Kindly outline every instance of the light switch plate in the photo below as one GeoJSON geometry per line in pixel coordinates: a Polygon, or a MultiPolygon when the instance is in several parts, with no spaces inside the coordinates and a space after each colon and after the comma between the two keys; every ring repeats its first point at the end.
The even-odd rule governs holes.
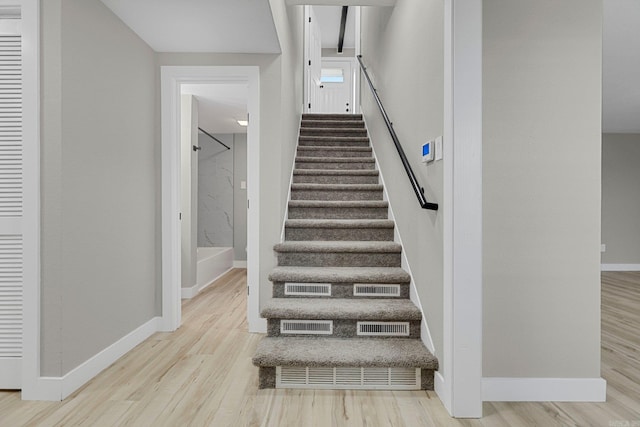
{"type": "Polygon", "coordinates": [[[444,137],[440,136],[436,138],[435,143],[435,160],[442,160],[443,156],[443,138],[444,137]]]}

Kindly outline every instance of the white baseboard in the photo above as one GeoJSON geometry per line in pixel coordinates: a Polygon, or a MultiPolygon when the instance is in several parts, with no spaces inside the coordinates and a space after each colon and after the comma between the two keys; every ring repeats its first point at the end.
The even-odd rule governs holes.
{"type": "Polygon", "coordinates": [[[601,378],[512,378],[484,377],[482,381],[482,391],[483,401],[513,401],[536,402],[544,401],[553,402],[606,402],[606,381],[601,378]]]}
{"type": "Polygon", "coordinates": [[[247,261],[245,260],[234,260],[233,263],[233,268],[247,268],[247,261]]]}
{"type": "Polygon", "coordinates": [[[203,290],[212,284],[230,271],[233,267],[226,270],[217,276],[206,284],[202,286],[197,285],[197,284],[191,287],[181,287],[181,299],[190,299],[194,297],[198,294],[203,290]]]}
{"type": "Polygon", "coordinates": [[[60,401],[66,398],[143,341],[159,330],[161,318],[155,317],[112,344],[62,377],[40,377],[37,382],[36,390],[27,395],[23,394],[22,399],[27,400],[60,401]]]}
{"type": "Polygon", "coordinates": [[[640,271],[640,264],[601,264],[601,271],[640,271]]]}
{"type": "Polygon", "coordinates": [[[8,390],[18,390],[22,388],[22,358],[17,357],[15,358],[4,358],[0,357],[0,384],[2,384],[2,388],[8,390]]]}

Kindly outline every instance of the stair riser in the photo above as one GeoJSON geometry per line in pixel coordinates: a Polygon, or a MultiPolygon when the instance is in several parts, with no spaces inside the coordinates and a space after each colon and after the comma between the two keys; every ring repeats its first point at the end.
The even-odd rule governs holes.
{"type": "Polygon", "coordinates": [[[302,121],[310,120],[325,121],[330,120],[328,121],[343,120],[349,121],[358,120],[362,120],[363,118],[361,114],[322,114],[306,113],[302,115],[302,121]]]}
{"type": "Polygon", "coordinates": [[[322,207],[318,208],[314,207],[309,208],[303,207],[293,207],[288,210],[290,219],[384,219],[388,218],[388,210],[386,207],[382,208],[326,208],[322,207]]]}
{"type": "MultiPolygon", "coordinates": [[[[357,336],[357,320],[347,319],[338,319],[333,321],[333,333],[329,335],[312,335],[315,336],[322,337],[345,338],[353,338],[355,337],[371,339],[400,338],[415,339],[420,338],[420,321],[409,321],[410,325],[410,336],[396,336],[392,337],[388,336],[357,336]]],[[[301,337],[312,336],[309,334],[281,334],[281,326],[280,319],[272,319],[268,319],[267,335],[271,337],[282,336],[297,336],[301,337]]],[[[398,319],[394,321],[402,322],[407,320],[398,319]]],[[[320,320],[333,320],[331,319],[317,319],[320,320]]]]}
{"type": "Polygon", "coordinates": [[[354,147],[370,147],[369,138],[363,138],[359,140],[354,138],[345,140],[336,138],[322,138],[324,139],[309,137],[300,137],[298,143],[299,146],[312,147],[319,146],[354,147]]]}
{"type": "Polygon", "coordinates": [[[322,266],[337,267],[401,267],[401,261],[400,253],[350,253],[318,252],[280,252],[277,256],[279,266],[311,266],[318,267],[322,266]]]}
{"type": "Polygon", "coordinates": [[[394,237],[394,230],[391,228],[293,228],[287,227],[285,230],[285,239],[295,241],[323,240],[324,241],[393,241],[394,237]]]}
{"type": "Polygon", "coordinates": [[[329,170],[375,170],[375,162],[327,162],[305,161],[301,161],[297,160],[295,164],[295,168],[300,169],[329,170]]]}
{"type": "Polygon", "coordinates": [[[301,123],[301,128],[341,128],[360,129],[364,129],[365,126],[363,121],[349,120],[303,120],[301,123]]]}
{"type": "MultiPolygon", "coordinates": [[[[373,296],[354,296],[353,283],[331,283],[331,296],[322,297],[322,296],[285,295],[285,282],[273,282],[272,296],[275,298],[337,298],[372,299],[391,298],[390,296],[381,296],[377,297],[373,296]]],[[[409,284],[400,284],[400,295],[392,298],[398,299],[406,299],[410,298],[410,293],[409,284]]]]}
{"type": "Polygon", "coordinates": [[[312,200],[335,201],[353,201],[376,200],[382,200],[383,198],[382,190],[366,191],[368,190],[353,190],[355,191],[343,190],[291,190],[291,200],[312,200]]]}
{"type": "Polygon", "coordinates": [[[297,155],[305,157],[371,157],[371,149],[354,151],[350,150],[328,150],[320,148],[308,150],[310,149],[297,150],[297,155]]]}
{"type": "Polygon", "coordinates": [[[300,136],[321,136],[344,137],[367,137],[367,133],[366,129],[336,128],[300,128],[300,136]]]}
{"type": "MultiPolygon", "coordinates": [[[[268,389],[276,387],[276,367],[259,367],[259,389],[268,389]]],[[[426,390],[434,390],[434,370],[422,368],[421,371],[421,389],[426,390]]]]}
{"type": "Polygon", "coordinates": [[[293,183],[302,183],[325,184],[379,184],[379,179],[377,175],[370,176],[362,175],[299,175],[293,174],[293,183]]]}

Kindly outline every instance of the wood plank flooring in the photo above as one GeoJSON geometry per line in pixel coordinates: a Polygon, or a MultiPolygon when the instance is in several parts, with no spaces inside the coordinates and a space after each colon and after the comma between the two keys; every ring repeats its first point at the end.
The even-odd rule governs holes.
{"type": "Polygon", "coordinates": [[[602,375],[608,382],[607,403],[485,403],[483,420],[459,420],[450,418],[434,392],[412,392],[279,390],[257,390],[257,369],[251,365],[251,356],[261,335],[246,333],[246,271],[236,268],[196,297],[183,303],[183,326],[175,333],[158,333],[140,345],[63,402],[22,402],[18,392],[0,392],[0,426],[279,426],[519,426],[640,426],[640,273],[604,273],[602,280],[602,375]]]}

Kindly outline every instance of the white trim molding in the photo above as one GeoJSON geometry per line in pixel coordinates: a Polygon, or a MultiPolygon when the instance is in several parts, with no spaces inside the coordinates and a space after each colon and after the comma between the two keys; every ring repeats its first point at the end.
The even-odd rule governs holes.
{"type": "Polygon", "coordinates": [[[247,141],[249,148],[247,158],[247,188],[248,202],[247,233],[247,279],[249,290],[247,309],[249,332],[266,332],[266,320],[259,317],[259,229],[260,195],[259,188],[260,166],[260,72],[258,66],[161,66],[161,105],[162,127],[161,147],[162,251],[162,328],[166,331],[176,330],[181,324],[181,293],[180,218],[180,148],[179,139],[180,89],[182,84],[210,84],[247,83],[249,88],[247,109],[250,118],[247,130],[247,141]]]}
{"type": "Polygon", "coordinates": [[[601,378],[507,378],[489,377],[482,380],[482,396],[484,401],[523,402],[606,402],[606,381],[601,378]]]}
{"type": "Polygon", "coordinates": [[[190,299],[194,297],[211,285],[216,281],[222,277],[234,268],[235,268],[235,260],[234,265],[218,275],[206,284],[202,285],[197,284],[191,287],[181,287],[181,299],[190,299]]]}
{"type": "Polygon", "coordinates": [[[246,269],[247,267],[247,261],[245,260],[234,260],[233,263],[233,268],[242,268],[246,269]]]}
{"type": "Polygon", "coordinates": [[[622,271],[640,271],[640,264],[601,264],[601,271],[609,272],[622,271]]]}
{"type": "Polygon", "coordinates": [[[28,398],[23,395],[23,399],[30,400],[59,401],[63,400],[81,387],[149,337],[160,330],[161,317],[154,317],[145,323],[86,361],[68,373],[60,377],[40,377],[37,381],[37,387],[29,393],[28,398]]]}

